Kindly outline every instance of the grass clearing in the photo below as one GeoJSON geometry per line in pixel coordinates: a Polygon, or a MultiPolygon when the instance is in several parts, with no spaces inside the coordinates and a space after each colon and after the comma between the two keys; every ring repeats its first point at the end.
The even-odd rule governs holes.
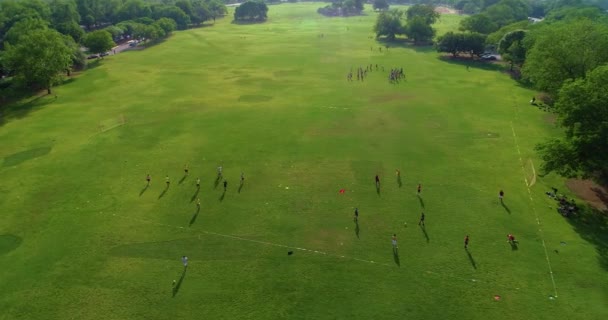
{"type": "MultiPolygon", "coordinates": [[[[483,66],[445,63],[432,48],[401,46],[379,52],[371,30],[376,14],[347,18],[326,18],[315,13],[321,3],[271,5],[267,24],[232,25],[227,17],[210,27],[179,32],[158,46],[106,58],[100,65],[55,90],[59,98],[38,98],[30,109],[0,121],[0,175],[0,203],[3,213],[0,222],[0,319],[165,319],[169,318],[250,319],[381,319],[398,318],[457,319],[602,319],[608,316],[607,240],[600,228],[605,221],[571,222],[557,214],[544,194],[552,185],[564,190],[564,180],[554,176],[538,177],[528,194],[520,158],[538,164],[533,145],[556,132],[543,113],[527,104],[533,92],[518,86],[507,75],[483,66]],[[364,82],[346,82],[349,69],[370,64],[384,66],[386,71],[371,71],[364,82]],[[394,86],[386,80],[391,67],[403,67],[408,80],[394,86]],[[221,164],[229,186],[225,193],[215,173],[221,164]],[[399,256],[394,258],[389,240],[394,232],[399,238],[399,256]],[[513,232],[520,244],[516,250],[506,243],[506,235],[513,232]],[[123,124],[99,133],[99,123],[118,124],[124,118],[123,124]],[[422,209],[426,215],[426,229],[416,226],[422,209]],[[184,274],[179,257],[189,256],[189,268],[184,274]],[[505,207],[498,202],[498,190],[506,190],[505,207]],[[359,229],[352,220],[354,208],[359,207],[359,229]],[[464,235],[472,237],[468,252],[463,249],[464,235]],[[373,179],[379,173],[382,187],[377,193],[373,179]],[[172,293],[172,280],[181,280],[178,292],[172,293]],[[552,283],[547,256],[554,275],[558,298],[552,283]],[[152,184],[146,189],[144,178],[150,172],[152,184]],[[239,189],[240,172],[245,172],[245,184],[239,189]],[[416,196],[417,183],[424,185],[421,197],[416,196]],[[203,184],[198,192],[193,182],[199,177],[203,184]],[[184,179],[183,168],[187,162],[191,173],[184,179]],[[199,213],[193,199],[200,198],[202,204],[199,213]],[[164,176],[170,175],[171,185],[165,188],[164,176]],[[394,173],[401,170],[401,186],[394,173]]],[[[438,33],[454,30],[460,16],[442,16],[438,33]]]]}

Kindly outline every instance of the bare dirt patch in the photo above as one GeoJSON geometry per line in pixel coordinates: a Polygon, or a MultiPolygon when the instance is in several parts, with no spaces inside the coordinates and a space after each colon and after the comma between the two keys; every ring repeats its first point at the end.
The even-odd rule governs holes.
{"type": "Polygon", "coordinates": [[[608,211],[608,189],[601,186],[590,180],[570,179],[565,183],[567,187],[580,198],[584,200],[594,207],[600,210],[608,211]]]}
{"type": "Polygon", "coordinates": [[[382,103],[396,101],[402,101],[409,100],[413,98],[411,95],[408,95],[400,93],[393,93],[389,94],[386,94],[382,95],[374,96],[369,99],[371,103],[382,103]]]}

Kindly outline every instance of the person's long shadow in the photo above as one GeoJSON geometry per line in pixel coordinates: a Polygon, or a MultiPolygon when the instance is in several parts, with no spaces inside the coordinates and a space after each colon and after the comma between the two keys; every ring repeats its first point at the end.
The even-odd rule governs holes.
{"type": "Polygon", "coordinates": [[[400,267],[400,262],[398,250],[397,248],[393,248],[393,257],[396,264],[400,267]]]}
{"type": "Polygon", "coordinates": [[[430,239],[427,233],[426,229],[424,225],[422,225],[421,228],[422,231],[425,238],[426,238],[426,242],[429,243],[430,241],[430,239]]]}
{"type": "Polygon", "coordinates": [[[174,298],[178,292],[185,277],[187,269],[188,268],[184,267],[182,274],[179,280],[175,286],[174,285],[173,290],[172,294],[174,298]]]}
{"type": "Polygon", "coordinates": [[[355,220],[355,233],[357,237],[358,239],[359,237],[360,229],[358,221],[359,220],[355,220]]]}
{"type": "Polygon", "coordinates": [[[220,197],[219,196],[219,201],[222,202],[224,200],[226,192],[226,190],[224,190],[224,191],[220,197]]]}
{"type": "Polygon", "coordinates": [[[149,185],[147,185],[140,191],[139,196],[141,197],[149,187],[149,185]]]}
{"type": "Polygon", "coordinates": [[[178,183],[178,184],[182,184],[185,180],[187,177],[187,175],[184,175],[178,183]]]}
{"type": "Polygon", "coordinates": [[[518,250],[518,243],[514,241],[511,241],[510,244],[512,250],[514,251],[518,250]]]}
{"type": "Polygon", "coordinates": [[[169,185],[166,186],[166,187],[158,197],[158,199],[160,199],[165,195],[169,188],[169,185]]]}
{"type": "Polygon", "coordinates": [[[418,199],[420,204],[422,208],[425,208],[425,205],[423,200],[422,197],[418,196],[418,199]]]}
{"type": "Polygon", "coordinates": [[[199,193],[200,189],[200,187],[197,187],[196,191],[195,192],[191,198],[191,201],[189,202],[193,202],[197,197],[199,193]]]}
{"type": "Polygon", "coordinates": [[[469,249],[465,249],[466,252],[470,261],[470,262],[474,269],[477,269],[475,260],[474,259],[471,254],[468,250],[469,249]]]}
{"type": "Polygon", "coordinates": [[[200,210],[200,206],[197,206],[197,209],[195,213],[192,217],[189,223],[189,226],[192,226],[195,222],[199,214],[200,210]]]}
{"type": "Polygon", "coordinates": [[[241,182],[238,189],[238,193],[240,193],[244,185],[245,184],[241,182]]]}
{"type": "Polygon", "coordinates": [[[397,175],[397,182],[400,189],[402,186],[402,182],[400,174],[398,177],[397,175]]]}
{"type": "Polygon", "coordinates": [[[510,214],[511,214],[511,212],[509,208],[503,203],[505,202],[501,202],[502,207],[510,214]]]}

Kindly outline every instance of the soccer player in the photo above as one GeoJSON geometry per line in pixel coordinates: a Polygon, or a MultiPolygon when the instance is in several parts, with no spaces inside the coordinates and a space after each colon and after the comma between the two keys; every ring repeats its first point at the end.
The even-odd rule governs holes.
{"type": "Polygon", "coordinates": [[[200,208],[201,203],[200,202],[200,198],[197,198],[197,204],[196,202],[197,208],[200,208]]]}
{"type": "Polygon", "coordinates": [[[418,226],[419,225],[420,226],[421,224],[424,228],[425,224],[425,216],[424,212],[422,212],[420,218],[418,226]]]}
{"type": "Polygon", "coordinates": [[[500,190],[499,193],[499,197],[501,204],[503,201],[504,194],[503,190],[500,190]]]}
{"type": "Polygon", "coordinates": [[[147,174],[146,179],[148,187],[149,186],[151,181],[151,177],[150,174],[147,174]]]}
{"type": "Polygon", "coordinates": [[[419,183],[417,187],[417,194],[418,196],[422,193],[421,192],[422,187],[420,183],[419,183]]]}
{"type": "Polygon", "coordinates": [[[242,172],[240,177],[240,181],[241,185],[244,184],[245,177],[244,176],[244,172],[242,172]]]}
{"type": "Polygon", "coordinates": [[[166,182],[167,188],[170,184],[170,180],[168,174],[166,177],[166,182]]]}
{"type": "Polygon", "coordinates": [[[396,169],[396,174],[397,178],[400,178],[400,170],[398,169],[396,169]]]}
{"type": "Polygon", "coordinates": [[[223,170],[222,166],[219,166],[217,169],[218,173],[218,177],[221,177],[222,175],[222,168],[223,170]]]}
{"type": "Polygon", "coordinates": [[[469,239],[469,235],[466,235],[464,239],[464,248],[467,249],[468,247],[469,239]]]}
{"type": "Polygon", "coordinates": [[[197,188],[200,188],[200,178],[197,178],[196,183],[197,188]]]}
{"type": "Polygon", "coordinates": [[[398,249],[397,242],[397,238],[395,233],[392,237],[392,242],[393,250],[394,250],[398,249]]]}
{"type": "Polygon", "coordinates": [[[188,257],[186,256],[182,256],[182,262],[184,266],[184,268],[187,268],[188,264],[188,257]]]}
{"type": "Polygon", "coordinates": [[[508,237],[508,241],[507,242],[511,243],[515,243],[516,241],[513,235],[512,234],[508,234],[507,239],[508,237]]]}
{"type": "Polygon", "coordinates": [[[376,175],[375,178],[376,187],[378,188],[380,185],[380,180],[378,175],[376,175]]]}
{"type": "Polygon", "coordinates": [[[188,164],[186,164],[184,168],[185,175],[187,176],[189,172],[188,164]]]}
{"type": "Polygon", "coordinates": [[[358,222],[358,217],[359,215],[358,208],[355,208],[354,215],[354,221],[357,222],[358,222]]]}

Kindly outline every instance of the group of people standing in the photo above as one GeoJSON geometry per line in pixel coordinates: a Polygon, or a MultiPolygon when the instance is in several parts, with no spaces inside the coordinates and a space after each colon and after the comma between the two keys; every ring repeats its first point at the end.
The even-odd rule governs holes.
{"type": "MultiPolygon", "coordinates": [[[[377,64],[370,64],[363,67],[358,67],[354,73],[352,67],[346,77],[348,82],[354,81],[354,76],[356,73],[356,81],[364,81],[368,74],[368,72],[377,71],[385,71],[384,66],[380,66],[377,64]]],[[[401,80],[405,80],[405,73],[403,68],[391,68],[388,78],[390,83],[397,83],[401,80]]]]}

